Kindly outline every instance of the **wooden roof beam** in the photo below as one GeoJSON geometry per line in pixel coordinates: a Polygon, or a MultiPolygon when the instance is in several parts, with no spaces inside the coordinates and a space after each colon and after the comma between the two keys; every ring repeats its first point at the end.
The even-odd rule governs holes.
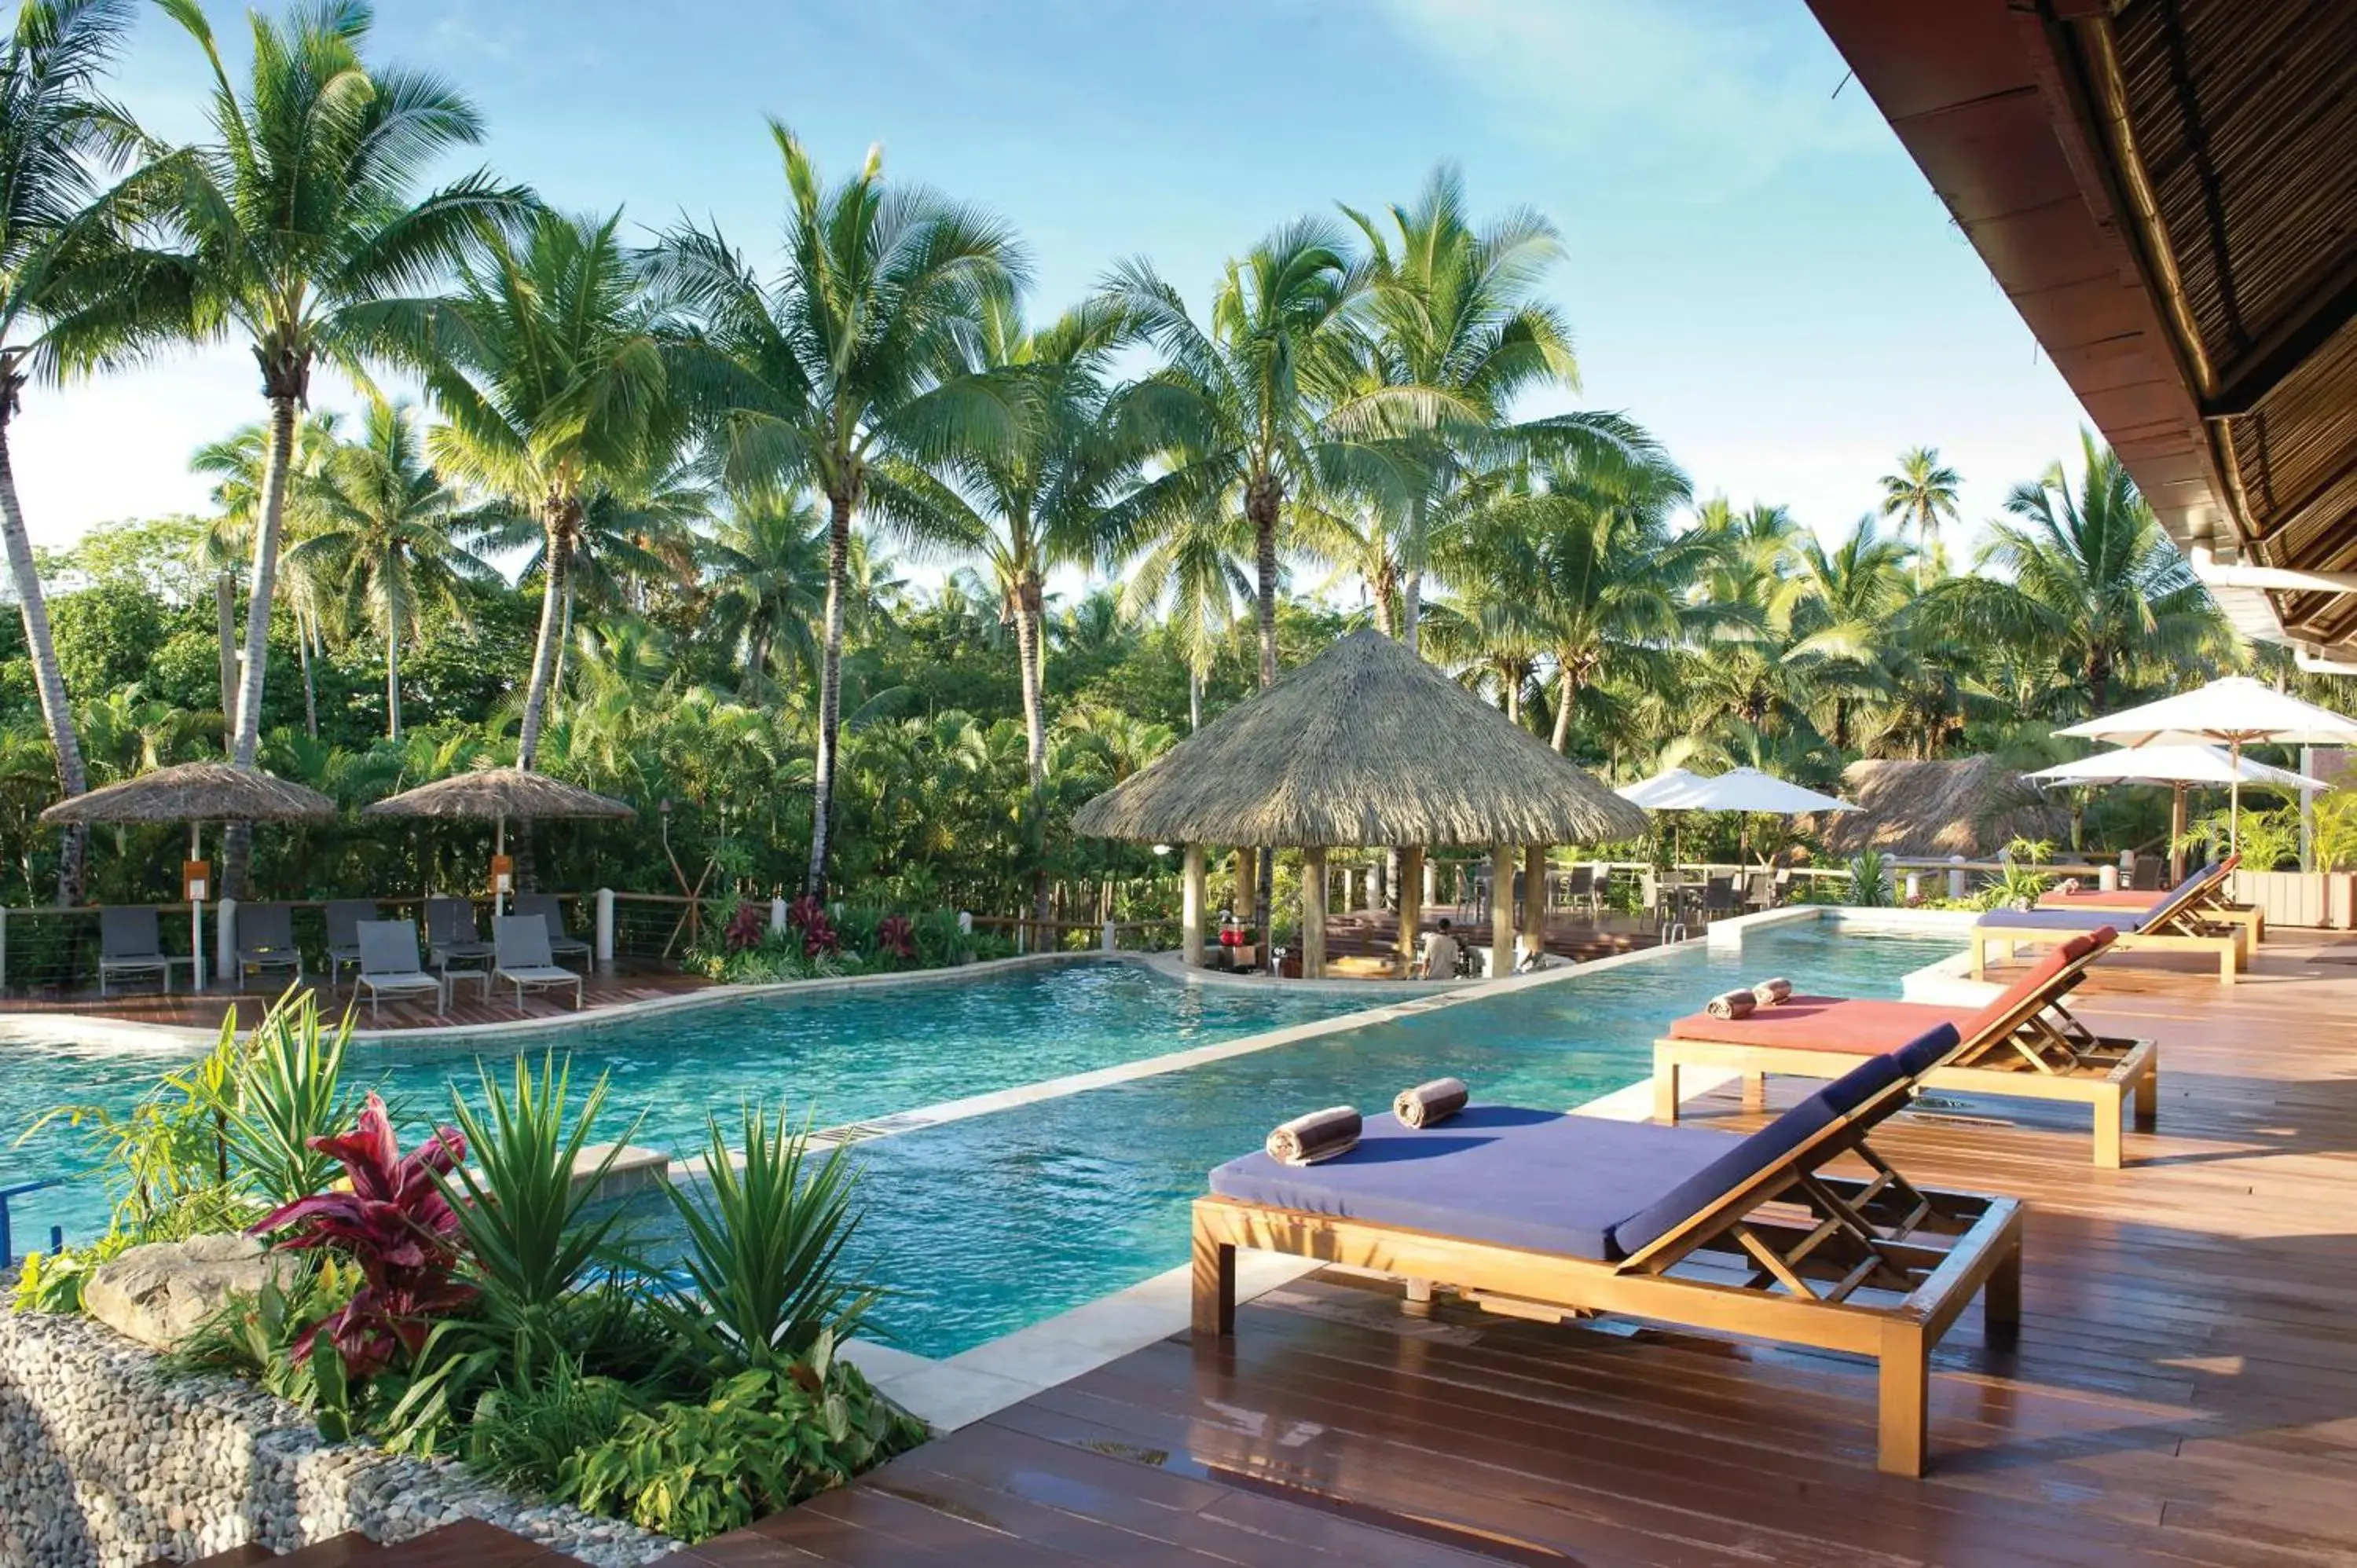
{"type": "Polygon", "coordinates": [[[2306,298],[2302,310],[2276,324],[2243,354],[2217,370],[2218,391],[2201,402],[2201,412],[2207,419],[2231,418],[2249,413],[2273,391],[2357,318],[2357,252],[2346,256],[2306,298]]]}

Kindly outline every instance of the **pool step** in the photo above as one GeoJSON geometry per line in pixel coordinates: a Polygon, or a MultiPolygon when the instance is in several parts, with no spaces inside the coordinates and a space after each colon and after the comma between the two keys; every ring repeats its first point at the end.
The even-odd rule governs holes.
{"type": "Polygon", "coordinates": [[[578,1560],[483,1520],[461,1520],[389,1546],[372,1541],[354,1530],[281,1554],[254,1542],[237,1546],[183,1565],[159,1558],[145,1568],[251,1568],[266,1563],[274,1568],[580,1568],[578,1560]]]}

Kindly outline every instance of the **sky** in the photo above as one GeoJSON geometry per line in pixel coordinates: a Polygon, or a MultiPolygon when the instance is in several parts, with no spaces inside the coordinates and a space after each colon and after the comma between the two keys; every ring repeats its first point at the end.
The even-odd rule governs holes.
{"type": "MultiPolygon", "coordinates": [[[[2021,482],[2075,447],[2078,406],[1800,0],[1682,0],[1676,6],[1595,0],[382,0],[371,55],[445,73],[472,97],[489,122],[479,160],[567,209],[623,210],[640,236],[688,215],[773,258],[784,187],[763,117],[782,118],[839,174],[881,143],[887,174],[990,207],[1018,229],[1033,263],[1035,314],[1049,315],[1083,295],[1118,259],[1144,255],[1200,306],[1225,258],[1295,215],[1409,201],[1437,163],[1460,165],[1478,215],[1534,207],[1560,229],[1566,256],[1546,286],[1575,328],[1582,387],[1528,407],[1618,409],[1650,427],[1693,478],[1697,495],[1780,503],[1830,535],[1872,509],[1900,451],[1931,444],[1960,472],[1966,536],[2021,482]]],[[[59,547],[100,521],[205,510],[206,485],[186,468],[190,451],[264,412],[250,355],[229,345],[175,356],[87,385],[29,389],[9,434],[34,541],[59,547]]],[[[145,13],[114,91],[154,132],[182,140],[202,134],[205,74],[195,45],[159,12],[145,13]]],[[[242,14],[214,0],[213,22],[235,61],[242,14]]],[[[323,374],[314,401],[348,406],[353,394],[323,374]]]]}

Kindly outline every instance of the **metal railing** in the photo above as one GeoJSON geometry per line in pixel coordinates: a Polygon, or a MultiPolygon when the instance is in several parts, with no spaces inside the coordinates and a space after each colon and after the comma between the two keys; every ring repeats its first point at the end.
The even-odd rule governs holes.
{"type": "MultiPolygon", "coordinates": [[[[51,1177],[0,1188],[0,1268],[13,1267],[20,1261],[14,1248],[14,1234],[10,1203],[12,1199],[36,1192],[63,1186],[63,1178],[51,1177]]],[[[50,1230],[48,1251],[52,1253],[61,1251],[63,1244],[63,1226],[53,1225],[50,1230]]]]}

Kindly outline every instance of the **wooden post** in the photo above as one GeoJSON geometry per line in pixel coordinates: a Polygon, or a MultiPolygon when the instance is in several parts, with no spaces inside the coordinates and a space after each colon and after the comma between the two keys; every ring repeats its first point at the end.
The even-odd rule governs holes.
{"type": "Polygon", "coordinates": [[[1235,851],[1235,893],[1233,910],[1239,922],[1249,928],[1255,923],[1257,887],[1257,854],[1255,848],[1241,847],[1235,851]]]}
{"type": "Polygon", "coordinates": [[[1492,882],[1490,914],[1491,940],[1490,977],[1496,980],[1513,973],[1513,908],[1512,886],[1518,855],[1515,846],[1502,843],[1494,846],[1492,853],[1492,882]]]}
{"type": "Polygon", "coordinates": [[[1321,846],[1309,846],[1302,850],[1301,883],[1302,901],[1300,945],[1302,979],[1308,980],[1323,978],[1325,963],[1327,904],[1326,849],[1321,846]]]}
{"type": "Polygon", "coordinates": [[[1429,873],[1423,846],[1405,846],[1400,852],[1400,903],[1398,933],[1400,972],[1404,977],[1413,973],[1422,920],[1425,891],[1429,873]]]}
{"type": "Polygon", "coordinates": [[[1203,845],[1189,843],[1183,850],[1181,961],[1189,968],[1201,967],[1204,959],[1205,855],[1203,845]]]}
{"type": "Polygon", "coordinates": [[[1534,959],[1544,951],[1547,918],[1546,874],[1546,847],[1542,845],[1530,845],[1525,848],[1524,860],[1522,929],[1523,951],[1534,959]]]}

